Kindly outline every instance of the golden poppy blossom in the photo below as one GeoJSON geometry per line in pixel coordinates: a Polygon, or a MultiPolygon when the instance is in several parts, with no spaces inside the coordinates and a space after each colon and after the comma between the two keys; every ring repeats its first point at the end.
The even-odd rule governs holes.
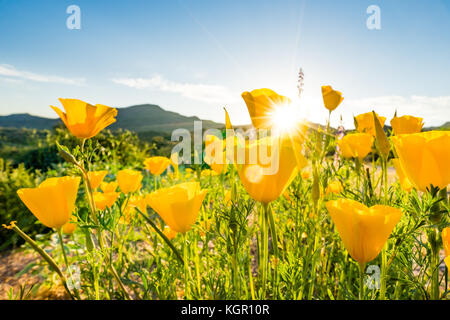
{"type": "Polygon", "coordinates": [[[71,221],[68,222],[62,226],[62,232],[66,234],[71,234],[75,231],[77,226],[76,222],[77,220],[76,216],[72,215],[71,221]]]}
{"type": "Polygon", "coordinates": [[[345,136],[341,139],[337,141],[337,144],[341,153],[344,158],[358,158],[361,160],[365,158],[371,151],[372,145],[374,140],[373,136],[367,133],[354,133],[345,136]]]}
{"type": "Polygon", "coordinates": [[[125,169],[120,171],[119,171],[117,175],[117,181],[119,185],[121,191],[125,194],[139,190],[141,186],[141,182],[143,178],[143,177],[140,171],[138,171],[130,169],[125,169]]]}
{"type": "Polygon", "coordinates": [[[251,119],[253,126],[258,129],[269,129],[273,127],[273,117],[275,110],[281,106],[289,104],[292,101],[288,98],[280,95],[270,89],[264,88],[262,89],[256,89],[250,92],[243,92],[242,96],[247,106],[251,119]]]}
{"type": "Polygon", "coordinates": [[[119,222],[124,223],[130,223],[132,218],[136,213],[136,208],[138,208],[141,212],[145,214],[147,211],[147,205],[146,198],[143,196],[132,196],[128,201],[128,203],[124,203],[122,207],[122,216],[119,221],[119,222]]]}
{"type": "Polygon", "coordinates": [[[305,170],[301,172],[301,175],[302,179],[306,180],[310,178],[311,174],[311,172],[307,170],[305,170]]]}
{"type": "Polygon", "coordinates": [[[201,172],[201,177],[212,176],[216,176],[219,174],[215,171],[210,169],[203,169],[201,172]]]}
{"type": "Polygon", "coordinates": [[[336,109],[344,99],[341,92],[334,90],[333,90],[331,86],[322,86],[322,94],[325,107],[331,112],[332,111],[336,109]]]}
{"type": "Polygon", "coordinates": [[[166,157],[160,156],[156,156],[154,157],[146,158],[144,162],[145,168],[151,172],[151,174],[158,176],[162,174],[169,166],[171,164],[171,160],[166,157]]]}
{"type": "Polygon", "coordinates": [[[230,206],[232,204],[231,195],[231,190],[227,190],[224,192],[224,196],[223,199],[224,203],[226,206],[230,206]]]}
{"type": "Polygon", "coordinates": [[[409,115],[405,115],[401,117],[395,117],[390,121],[393,131],[395,135],[404,134],[409,134],[421,132],[423,125],[423,118],[411,116],[409,115]]]}
{"type": "Polygon", "coordinates": [[[166,226],[168,225],[164,226],[163,233],[169,240],[171,240],[175,238],[177,234],[177,232],[173,230],[168,226],[166,226]]]}
{"type": "Polygon", "coordinates": [[[227,165],[225,164],[226,160],[226,156],[225,153],[222,153],[222,158],[225,160],[219,161],[221,160],[217,161],[216,162],[214,158],[206,157],[204,159],[206,163],[210,166],[213,171],[217,174],[225,173],[227,170],[227,165]]]}
{"type": "Polygon", "coordinates": [[[383,205],[376,205],[369,208],[363,204],[353,200],[347,199],[340,199],[326,202],[326,206],[341,238],[347,250],[354,260],[361,264],[365,264],[376,258],[385,244],[394,228],[400,220],[402,213],[399,209],[383,205]]]}
{"type": "Polygon", "coordinates": [[[448,228],[444,228],[442,232],[442,237],[445,255],[446,256],[445,261],[447,268],[449,268],[450,270],[450,227],[446,227],[448,228]]]}
{"type": "Polygon", "coordinates": [[[75,208],[75,203],[80,181],[80,177],[67,177],[59,177],[49,178],[44,181],[36,188],[23,188],[18,190],[17,193],[22,201],[41,223],[50,228],[60,228],[69,221],[73,211],[75,208]]]}
{"type": "Polygon", "coordinates": [[[94,201],[97,209],[101,210],[102,211],[113,206],[120,194],[117,192],[94,192],[93,195],[94,201]]]}
{"type": "Polygon", "coordinates": [[[107,174],[107,171],[105,170],[101,170],[103,171],[91,171],[87,173],[90,183],[92,190],[96,190],[100,185],[107,174]]]}
{"type": "Polygon", "coordinates": [[[102,182],[100,186],[100,188],[104,193],[115,192],[118,186],[118,183],[115,181],[111,182],[102,182]]]}
{"type": "MultiPolygon", "coordinates": [[[[241,181],[249,195],[255,200],[264,203],[268,203],[278,198],[292,181],[298,173],[307,163],[301,152],[306,126],[295,119],[295,124],[288,132],[284,131],[279,135],[265,137],[251,142],[245,140],[242,146],[236,136],[232,136],[226,143],[228,149],[229,145],[234,149],[232,160],[236,167],[241,181]],[[244,150],[244,160],[240,155],[244,150]]],[[[257,128],[271,128],[274,124],[264,117],[274,117],[274,111],[282,105],[291,102],[288,98],[278,95],[270,89],[261,89],[250,92],[244,92],[242,95],[247,105],[253,124],[257,128]]],[[[232,129],[231,121],[225,108],[227,129],[232,129]]]]}
{"type": "Polygon", "coordinates": [[[207,192],[207,190],[201,190],[199,182],[186,182],[166,188],[162,188],[147,195],[146,198],[147,204],[156,211],[168,226],[173,230],[177,232],[183,233],[187,232],[196,221],[200,207],[207,192]]]}
{"type": "Polygon", "coordinates": [[[421,191],[425,191],[431,185],[441,188],[445,188],[450,182],[450,132],[446,131],[430,131],[426,132],[400,135],[391,137],[398,155],[400,164],[403,169],[406,176],[415,188],[421,191]]]}
{"type": "Polygon", "coordinates": [[[337,194],[341,193],[343,191],[343,187],[341,182],[339,180],[335,180],[328,184],[328,185],[325,192],[326,195],[331,194],[329,193],[337,194]]]}
{"type": "Polygon", "coordinates": [[[295,155],[295,151],[290,141],[278,139],[277,137],[266,137],[245,145],[245,160],[244,164],[237,164],[238,173],[241,181],[249,195],[255,200],[264,203],[268,203],[277,199],[289,185],[298,173],[299,170],[307,164],[306,160],[300,153],[295,155]],[[255,164],[250,158],[250,154],[257,155],[255,164]],[[263,159],[260,155],[267,155],[267,159],[263,159]]]}
{"type": "MultiPolygon", "coordinates": [[[[375,137],[376,135],[376,131],[374,121],[374,117],[372,112],[368,112],[368,113],[361,114],[355,117],[356,123],[356,128],[358,132],[362,133],[366,133],[370,134],[375,137]]],[[[386,120],[386,118],[381,116],[375,113],[380,123],[381,127],[383,127],[386,120]]]]}
{"type": "Polygon", "coordinates": [[[409,192],[412,190],[413,186],[405,174],[403,169],[401,166],[399,159],[392,159],[393,164],[396,171],[396,173],[399,179],[399,182],[403,190],[409,192]]]}
{"type": "Polygon", "coordinates": [[[116,121],[115,116],[116,118],[118,110],[104,105],[98,104],[94,106],[90,104],[77,99],[63,99],[59,99],[63,106],[65,113],[57,107],[51,106],[51,107],[58,115],[72,134],[78,138],[83,139],[88,139],[94,137],[102,130],[116,121]]]}
{"type": "Polygon", "coordinates": [[[211,168],[213,170],[218,174],[225,173],[227,170],[227,164],[226,153],[224,150],[226,146],[226,142],[214,135],[206,135],[205,140],[205,153],[204,160],[211,168]]]}

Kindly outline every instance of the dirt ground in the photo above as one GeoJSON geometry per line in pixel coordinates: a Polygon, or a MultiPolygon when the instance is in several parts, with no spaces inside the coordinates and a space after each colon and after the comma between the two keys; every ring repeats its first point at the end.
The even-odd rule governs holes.
{"type": "Polygon", "coordinates": [[[18,273],[25,269],[30,263],[37,262],[39,258],[37,254],[33,253],[26,253],[21,250],[14,251],[9,251],[0,254],[0,300],[8,300],[12,288],[12,295],[13,299],[19,299],[21,287],[24,293],[22,299],[54,300],[67,299],[67,294],[62,286],[54,286],[51,288],[41,285],[45,279],[33,274],[33,270],[38,266],[32,266],[22,274],[18,275],[18,273]],[[25,294],[31,290],[32,290],[32,294],[25,294]]]}

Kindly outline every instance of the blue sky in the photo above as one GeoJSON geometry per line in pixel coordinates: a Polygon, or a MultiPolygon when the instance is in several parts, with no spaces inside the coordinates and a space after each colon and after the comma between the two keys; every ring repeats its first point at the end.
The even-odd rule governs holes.
{"type": "Polygon", "coordinates": [[[292,98],[308,119],[324,123],[327,117],[321,98],[320,85],[331,85],[342,92],[345,100],[333,114],[332,121],[336,125],[341,114],[347,128],[352,126],[352,115],[374,110],[390,119],[397,108],[400,115],[411,114],[425,117],[425,125],[438,125],[450,119],[450,0],[412,0],[368,1],[362,0],[230,1],[193,1],[95,0],[50,1],[0,0],[0,115],[26,112],[36,115],[56,117],[49,105],[59,105],[58,97],[72,98],[119,107],[152,102],[168,110],[223,122],[223,106],[227,106],[233,123],[242,124],[250,122],[245,105],[240,95],[243,91],[267,87],[292,98]],[[81,8],[81,30],[70,30],[66,27],[67,7],[74,4],[81,8]],[[368,30],[366,9],[371,5],[379,5],[381,12],[381,30],[368,30]],[[297,101],[296,80],[299,66],[305,71],[305,89],[301,99],[297,101]]]}

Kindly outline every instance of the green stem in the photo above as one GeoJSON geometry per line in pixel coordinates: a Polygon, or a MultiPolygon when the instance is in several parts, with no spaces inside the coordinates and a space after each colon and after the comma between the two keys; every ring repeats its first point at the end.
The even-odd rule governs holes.
{"type": "Polygon", "coordinates": [[[237,248],[235,248],[233,254],[232,260],[233,276],[233,284],[237,300],[239,297],[239,283],[238,274],[237,255],[237,248]]]}
{"type": "Polygon", "coordinates": [[[267,212],[267,204],[263,204],[263,209],[261,219],[261,235],[262,239],[260,261],[259,261],[261,269],[261,279],[262,295],[262,299],[265,299],[266,295],[267,278],[268,272],[268,233],[267,216],[266,218],[267,212]]]}
{"type": "MultiPolygon", "coordinates": [[[[248,270],[249,282],[251,297],[252,300],[255,300],[256,298],[254,287],[252,271],[252,267],[251,258],[248,264],[248,270]]],[[[248,256],[251,257],[251,253],[250,244],[248,244],[248,256]]]]}
{"type": "Polygon", "coordinates": [[[387,158],[386,160],[383,156],[382,161],[383,178],[384,194],[384,203],[387,204],[388,194],[388,180],[387,163],[387,158]]]}
{"type": "Polygon", "coordinates": [[[189,277],[189,267],[187,261],[189,261],[188,242],[187,233],[184,233],[183,236],[184,241],[183,245],[184,261],[185,259],[186,263],[184,263],[184,271],[185,289],[185,295],[186,299],[190,299],[189,277]]]}
{"type": "Polygon", "coordinates": [[[431,280],[431,300],[439,300],[440,296],[439,279],[439,247],[437,241],[438,237],[437,232],[438,234],[438,228],[434,228],[430,237],[431,251],[432,252],[431,259],[431,273],[432,271],[431,280]]]}
{"type": "Polygon", "coordinates": [[[385,300],[386,293],[386,289],[387,265],[387,260],[386,245],[382,250],[382,260],[381,273],[380,300],[385,300]]]}
{"type": "Polygon", "coordinates": [[[276,259],[274,266],[274,275],[275,283],[273,287],[274,292],[272,293],[274,294],[273,298],[276,299],[278,296],[278,267],[280,256],[279,257],[278,244],[278,240],[276,231],[276,227],[274,222],[273,213],[270,207],[269,203],[265,208],[266,212],[266,216],[270,225],[271,234],[272,238],[272,246],[274,251],[274,255],[276,259]]]}
{"type": "Polygon", "coordinates": [[[60,227],[57,231],[58,236],[62,251],[64,259],[66,266],[67,269],[69,269],[69,265],[67,257],[64,246],[62,234],[61,229],[60,227]]]}
{"type": "Polygon", "coordinates": [[[357,175],[357,186],[358,192],[360,192],[361,182],[361,163],[358,157],[356,157],[355,160],[355,168],[357,175]]]}
{"type": "Polygon", "coordinates": [[[359,300],[364,300],[364,275],[366,265],[365,263],[361,263],[360,265],[359,263],[359,300]]]}
{"type": "Polygon", "coordinates": [[[139,210],[139,208],[135,208],[138,212],[150,225],[166,243],[171,249],[174,253],[181,264],[184,265],[184,261],[177,249],[174,246],[170,240],[165,236],[163,232],[159,230],[159,229],[154,223],[152,220],[139,210]]]}
{"type": "Polygon", "coordinates": [[[68,262],[68,258],[67,257],[64,246],[62,232],[60,227],[57,231],[64,259],[66,266],[66,270],[68,271],[71,281],[73,285],[73,290],[75,294],[78,299],[81,299],[78,291],[74,284],[72,272],[68,262]]]}
{"type": "Polygon", "coordinates": [[[110,268],[111,272],[118,283],[125,296],[126,299],[129,300],[133,300],[129,294],[120,278],[119,274],[117,272],[112,263],[110,263],[110,268]]]}

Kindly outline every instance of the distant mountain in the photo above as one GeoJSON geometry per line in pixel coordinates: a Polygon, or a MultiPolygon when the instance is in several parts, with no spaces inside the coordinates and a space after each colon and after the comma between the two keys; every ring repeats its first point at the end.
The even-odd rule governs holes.
{"type": "Polygon", "coordinates": [[[21,128],[42,129],[50,129],[62,122],[58,119],[53,119],[35,116],[25,113],[22,114],[13,114],[5,116],[0,116],[0,127],[10,127],[21,128]]]}
{"type": "Polygon", "coordinates": [[[447,122],[440,126],[436,127],[431,127],[423,128],[423,131],[440,130],[450,130],[450,121],[447,122]]]}
{"type": "MultiPolygon", "coordinates": [[[[118,111],[117,122],[111,125],[111,129],[118,129],[116,128],[128,129],[137,132],[144,132],[148,131],[159,132],[171,132],[175,129],[180,128],[184,128],[190,131],[194,131],[194,121],[201,121],[198,117],[194,116],[188,117],[175,112],[164,110],[159,105],[146,104],[144,105],[138,105],[125,108],[119,108],[118,111]]],[[[209,120],[202,120],[202,126],[204,129],[213,128],[223,128],[225,124],[216,123],[209,120]]]]}
{"type": "MultiPolygon", "coordinates": [[[[138,133],[145,132],[154,132],[169,133],[178,128],[184,128],[193,131],[194,127],[194,121],[200,121],[200,118],[194,116],[190,117],[181,115],[181,114],[165,110],[156,105],[148,104],[122,108],[118,108],[117,121],[108,128],[113,129],[127,129],[138,133]]],[[[11,114],[13,115],[0,116],[0,127],[30,128],[33,129],[50,129],[62,123],[59,118],[55,119],[40,117],[27,114],[11,114]]],[[[223,128],[224,124],[217,123],[209,120],[203,120],[202,125],[203,129],[216,128],[223,128]]]]}

